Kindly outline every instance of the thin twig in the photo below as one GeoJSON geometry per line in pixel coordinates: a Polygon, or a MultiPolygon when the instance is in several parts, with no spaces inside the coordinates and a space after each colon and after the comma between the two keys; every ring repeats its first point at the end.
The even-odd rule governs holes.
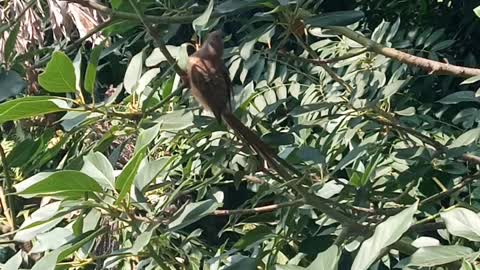
{"type": "Polygon", "coordinates": [[[438,201],[444,198],[449,196],[454,193],[458,191],[475,180],[480,178],[480,173],[477,173],[469,177],[464,178],[462,182],[449,189],[431,196],[425,199],[420,202],[419,207],[424,206],[424,205],[438,201]]]}
{"type": "Polygon", "coordinates": [[[341,61],[358,56],[359,55],[363,54],[369,50],[365,48],[360,50],[347,53],[340,56],[329,59],[310,59],[298,56],[297,55],[280,51],[277,52],[279,55],[302,61],[308,63],[315,64],[313,65],[321,66],[325,64],[337,63],[337,62],[341,61]]]}
{"type": "Polygon", "coordinates": [[[174,97],[180,95],[183,89],[184,89],[183,85],[178,87],[168,95],[162,99],[159,103],[145,111],[145,114],[149,114],[162,107],[174,97]]]}
{"type": "MultiPolygon", "coordinates": [[[[369,119],[385,126],[389,126],[399,131],[412,135],[420,140],[424,143],[431,146],[436,150],[438,154],[446,152],[448,148],[431,138],[425,135],[414,129],[402,126],[389,120],[381,118],[368,116],[369,115],[364,115],[365,118],[369,119]]],[[[463,154],[461,157],[462,160],[478,165],[480,165],[480,157],[470,154],[463,154]]]]}
{"type": "Polygon", "coordinates": [[[2,208],[6,219],[9,225],[11,230],[13,229],[12,225],[14,224],[13,218],[11,216],[11,211],[9,205],[9,203],[7,203],[7,199],[5,194],[4,189],[1,185],[0,187],[0,198],[1,208],[2,208]]]}
{"type": "Polygon", "coordinates": [[[258,207],[248,209],[222,210],[215,210],[211,215],[218,216],[241,215],[256,214],[260,213],[271,212],[275,210],[287,207],[294,207],[303,205],[306,202],[303,199],[297,200],[289,202],[258,207]]]}
{"type": "Polygon", "coordinates": [[[466,78],[480,75],[480,69],[464,67],[436,61],[416,56],[391,48],[385,46],[367,38],[360,34],[346,27],[332,26],[326,27],[362,45],[371,51],[380,54],[408,65],[416,66],[426,71],[430,74],[439,75],[448,75],[466,78]]]}
{"type": "MultiPolygon", "coordinates": [[[[318,61],[318,65],[324,69],[331,78],[345,88],[349,93],[353,92],[353,88],[341,78],[338,75],[327,63],[319,62],[318,61]]],[[[297,40],[300,44],[308,53],[309,55],[315,59],[319,59],[320,58],[318,54],[306,44],[298,34],[294,33],[294,35],[297,40]]]]}
{"type": "MultiPolygon", "coordinates": [[[[0,156],[4,174],[5,176],[4,185],[6,193],[8,205],[8,208],[11,219],[11,224],[12,230],[16,230],[16,209],[13,186],[13,181],[10,175],[9,168],[8,164],[7,163],[5,152],[3,146],[2,147],[0,143],[0,156]]],[[[7,211],[7,209],[4,210],[7,211]]]]}

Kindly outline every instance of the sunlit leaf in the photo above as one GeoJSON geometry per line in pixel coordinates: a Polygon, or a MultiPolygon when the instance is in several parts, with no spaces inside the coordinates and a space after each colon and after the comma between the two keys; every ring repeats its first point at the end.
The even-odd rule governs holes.
{"type": "Polygon", "coordinates": [[[46,90],[50,92],[57,93],[76,92],[76,78],[73,63],[71,59],[64,53],[56,50],[53,54],[51,59],[47,65],[45,71],[39,75],[38,80],[39,84],[46,90]]]}
{"type": "Polygon", "coordinates": [[[373,236],[363,242],[357,254],[353,263],[352,269],[364,270],[368,269],[381,253],[384,248],[394,243],[406,232],[413,222],[413,216],[417,209],[418,203],[415,203],[396,215],[390,217],[376,227],[373,236]]]}

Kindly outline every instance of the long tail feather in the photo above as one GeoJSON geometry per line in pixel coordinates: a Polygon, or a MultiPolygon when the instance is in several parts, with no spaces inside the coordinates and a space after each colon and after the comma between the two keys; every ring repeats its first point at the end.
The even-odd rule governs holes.
{"type": "Polygon", "coordinates": [[[284,160],[279,157],[270,147],[261,140],[258,135],[254,133],[251,129],[247,127],[237,118],[233,114],[229,112],[222,113],[222,118],[227,125],[247,144],[258,154],[275,170],[284,177],[291,175],[287,172],[289,171],[296,174],[300,176],[299,172],[284,160]]]}

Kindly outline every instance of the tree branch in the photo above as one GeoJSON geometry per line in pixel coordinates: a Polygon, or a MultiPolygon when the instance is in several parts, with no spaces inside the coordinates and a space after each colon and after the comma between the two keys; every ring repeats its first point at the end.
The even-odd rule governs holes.
{"type": "Polygon", "coordinates": [[[459,77],[467,78],[480,75],[480,69],[459,66],[443,63],[412,55],[392,48],[386,47],[376,42],[371,40],[360,34],[346,27],[330,26],[325,28],[329,29],[347,37],[356,42],[362,45],[371,51],[393,59],[405,64],[419,67],[421,69],[426,71],[430,74],[439,75],[449,75],[459,77]]]}
{"type": "Polygon", "coordinates": [[[277,204],[270,205],[248,209],[223,210],[215,210],[211,215],[220,216],[239,215],[256,214],[260,213],[271,212],[278,209],[289,207],[294,207],[303,205],[306,202],[302,199],[298,200],[297,200],[289,202],[277,204]]]}
{"type": "Polygon", "coordinates": [[[449,189],[431,196],[423,200],[419,203],[419,207],[423,206],[430,203],[441,200],[442,199],[449,196],[454,193],[458,191],[475,180],[480,178],[480,173],[477,173],[469,177],[464,178],[462,182],[456,185],[449,189]]]}

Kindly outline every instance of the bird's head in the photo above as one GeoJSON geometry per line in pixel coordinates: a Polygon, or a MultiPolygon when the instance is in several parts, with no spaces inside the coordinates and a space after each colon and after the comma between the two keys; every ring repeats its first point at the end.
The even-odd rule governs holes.
{"type": "Polygon", "coordinates": [[[222,31],[220,30],[216,30],[218,31],[211,32],[208,36],[206,41],[204,45],[208,51],[209,54],[219,56],[221,57],[223,54],[224,46],[223,39],[224,35],[222,31]]]}

